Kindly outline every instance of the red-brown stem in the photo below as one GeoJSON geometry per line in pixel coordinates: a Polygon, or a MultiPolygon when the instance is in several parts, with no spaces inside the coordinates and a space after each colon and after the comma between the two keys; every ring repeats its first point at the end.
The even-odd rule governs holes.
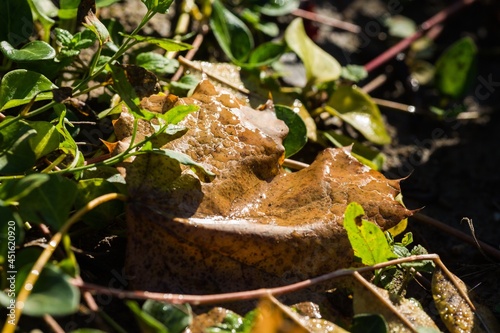
{"type": "MultiPolygon", "coordinates": [[[[201,32],[200,33],[196,35],[195,39],[192,44],[193,48],[186,53],[185,59],[191,60],[194,56],[198,50],[202,43],[204,39],[204,35],[209,31],[208,27],[205,23],[201,28],[201,32]]],[[[171,81],[178,81],[182,75],[184,71],[184,67],[181,65],[176,72],[172,78],[171,81]]]]}
{"type": "Polygon", "coordinates": [[[354,24],[337,19],[301,9],[297,9],[292,12],[293,15],[309,20],[317,22],[337,28],[341,29],[357,34],[361,32],[361,27],[354,24]]]}
{"type": "Polygon", "coordinates": [[[337,270],[317,277],[280,287],[265,289],[261,289],[238,292],[208,295],[189,295],[162,293],[143,291],[128,291],[120,289],[114,289],[88,283],[82,283],[81,281],[73,279],[71,283],[83,290],[87,290],[124,299],[149,299],[177,304],[182,304],[189,303],[193,305],[208,304],[214,304],[255,299],[270,295],[280,295],[297,291],[330,280],[341,277],[352,276],[354,272],[365,273],[389,266],[396,265],[406,262],[428,260],[439,261],[439,256],[435,254],[427,254],[396,259],[375,265],[358,268],[337,270]]]}
{"type": "Polygon", "coordinates": [[[364,66],[367,72],[371,72],[372,71],[393,58],[399,53],[407,48],[416,40],[423,36],[424,33],[433,27],[439,24],[445,20],[450,16],[459,10],[475,2],[477,0],[461,0],[444,9],[426,21],[421,24],[418,31],[412,35],[402,40],[386,51],[365,65],[364,66]]]}

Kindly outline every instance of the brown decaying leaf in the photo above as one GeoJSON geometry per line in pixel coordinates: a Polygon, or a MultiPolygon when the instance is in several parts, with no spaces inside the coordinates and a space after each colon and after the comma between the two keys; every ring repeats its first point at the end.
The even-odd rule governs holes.
{"type": "MultiPolygon", "coordinates": [[[[448,330],[452,333],[461,333],[500,332],[500,325],[489,309],[483,306],[472,299],[473,304],[476,308],[475,312],[459,293],[455,286],[443,273],[441,269],[436,269],[433,276],[432,283],[432,292],[435,304],[441,318],[448,330]]],[[[467,294],[467,287],[463,281],[454,275],[454,277],[460,288],[467,294]]]]}
{"type": "Polygon", "coordinates": [[[313,318],[302,316],[294,312],[288,307],[282,304],[272,296],[268,296],[260,301],[257,310],[257,314],[254,325],[252,328],[251,333],[280,333],[284,332],[291,333],[321,333],[325,332],[340,333],[348,332],[334,324],[323,319],[313,318]]]}
{"type": "Polygon", "coordinates": [[[422,308],[412,300],[400,297],[394,303],[391,299],[387,290],[373,286],[369,290],[357,282],[354,286],[354,291],[353,306],[355,314],[370,313],[374,313],[381,314],[385,319],[389,327],[389,332],[400,332],[398,333],[414,332],[397,317],[393,311],[382,302],[380,298],[384,299],[392,305],[398,313],[408,320],[411,324],[413,328],[421,327],[432,328],[439,332],[438,327],[422,308]]]}
{"type": "Polygon", "coordinates": [[[350,266],[353,259],[352,250],[343,227],[343,214],[347,205],[354,200],[362,205],[369,220],[376,222],[383,230],[391,227],[412,213],[394,199],[400,192],[399,181],[386,179],[383,175],[364,166],[351,156],[349,149],[326,149],[310,167],[295,173],[286,173],[280,166],[284,151],[281,141],[287,132],[285,124],[277,119],[269,106],[263,112],[251,109],[228,93],[217,91],[209,82],[203,81],[190,98],[165,97],[165,105],[198,104],[201,110],[190,114],[179,124],[189,128],[187,134],[163,146],[186,154],[217,175],[213,183],[202,183],[191,171],[164,157],[152,154],[139,156],[125,167],[131,201],[127,208],[127,220],[129,237],[126,267],[129,274],[136,276],[132,282],[135,288],[158,291],[171,291],[189,293],[207,293],[276,286],[350,266]]]}

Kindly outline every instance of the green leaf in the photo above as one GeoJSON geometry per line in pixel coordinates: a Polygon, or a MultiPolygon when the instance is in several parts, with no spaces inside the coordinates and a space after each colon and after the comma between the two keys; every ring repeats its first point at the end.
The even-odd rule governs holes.
{"type": "Polygon", "coordinates": [[[178,305],[165,303],[152,300],[146,300],[142,307],[143,311],[144,311],[163,324],[167,329],[169,333],[179,333],[183,332],[185,328],[191,324],[193,318],[191,308],[189,304],[183,305],[178,305]]]}
{"type": "Polygon", "coordinates": [[[173,51],[182,51],[192,49],[192,45],[171,39],[163,38],[148,37],[136,35],[129,35],[122,33],[119,34],[125,37],[131,38],[139,42],[145,42],[156,45],[170,52],[173,51]]]}
{"type": "Polygon", "coordinates": [[[362,219],[365,213],[362,207],[357,203],[354,202],[349,204],[345,212],[344,221],[344,228],[346,229],[349,240],[354,252],[355,257],[361,260],[362,263],[366,265],[372,265],[397,258],[392,251],[382,230],[375,224],[369,221],[362,219]]]}
{"type": "Polygon", "coordinates": [[[35,154],[36,159],[37,159],[46,155],[58,148],[60,140],[60,136],[55,126],[47,122],[41,121],[35,121],[33,122],[28,122],[31,127],[35,129],[37,133],[36,136],[30,138],[29,142],[32,149],[35,154]]]}
{"type": "Polygon", "coordinates": [[[301,117],[290,108],[286,106],[282,105],[275,105],[275,110],[277,118],[285,122],[285,123],[289,129],[289,133],[288,134],[283,141],[283,145],[285,148],[285,157],[287,158],[293,155],[299,151],[307,142],[307,129],[305,124],[301,117]]]}
{"type": "Polygon", "coordinates": [[[210,18],[210,26],[220,46],[226,55],[234,62],[238,64],[246,62],[250,53],[254,47],[254,41],[250,31],[246,25],[236,16],[227,9],[224,6],[219,0],[214,0],[212,16],[210,18]]]}
{"type": "Polygon", "coordinates": [[[366,78],[368,75],[368,73],[364,67],[365,66],[353,65],[348,65],[344,67],[342,67],[341,76],[341,77],[345,79],[353,82],[357,82],[362,80],[366,78]]]}
{"type": "Polygon", "coordinates": [[[168,149],[151,148],[149,151],[155,154],[166,156],[175,160],[184,165],[190,166],[193,171],[204,181],[209,181],[214,180],[215,174],[210,171],[205,169],[204,166],[194,161],[187,155],[183,153],[168,149]]]}
{"type": "Polygon", "coordinates": [[[44,32],[44,36],[43,40],[48,43],[50,39],[51,28],[55,24],[55,20],[51,17],[56,17],[58,9],[50,0],[38,0],[36,1],[32,0],[28,0],[28,4],[29,3],[35,17],[41,24],[44,32]]]}
{"type": "Polygon", "coordinates": [[[192,104],[194,105],[179,105],[169,110],[164,114],[157,116],[160,118],[165,120],[167,124],[173,124],[173,125],[177,124],[181,121],[189,114],[195,112],[199,110],[199,106],[192,104]]]}
{"type": "Polygon", "coordinates": [[[8,58],[13,61],[20,62],[30,62],[42,60],[48,60],[52,59],[56,56],[56,52],[50,45],[45,42],[41,41],[33,41],[25,45],[19,50],[16,49],[10,44],[6,41],[2,41],[0,44],[0,49],[4,55],[8,58]]]}
{"type": "MultiPolygon", "coordinates": [[[[78,311],[80,299],[80,293],[79,289],[71,284],[69,276],[65,274],[58,268],[50,264],[46,264],[24,305],[23,313],[27,315],[39,317],[46,315],[59,316],[72,314],[78,311]]],[[[16,278],[16,282],[24,281],[26,277],[31,270],[31,265],[27,265],[20,270],[16,278]]],[[[0,295],[0,303],[4,306],[8,306],[10,299],[3,291],[0,295]]]]}
{"type": "Polygon", "coordinates": [[[260,13],[254,11],[248,8],[244,8],[239,14],[241,18],[248,22],[254,29],[260,31],[265,34],[271,37],[277,37],[279,34],[279,28],[277,24],[273,22],[262,22],[260,13]]]}
{"type": "Polygon", "coordinates": [[[341,66],[338,61],[314,43],[307,35],[304,28],[303,22],[300,18],[296,18],[290,23],[285,32],[285,40],[289,47],[297,54],[304,64],[306,72],[306,77],[309,85],[315,85],[336,80],[340,77],[341,71],[341,66]]]}
{"type": "Polygon", "coordinates": [[[382,315],[378,314],[358,314],[353,317],[353,322],[350,329],[350,333],[388,333],[388,326],[385,320],[382,315]]]}
{"type": "Polygon", "coordinates": [[[50,179],[32,191],[27,195],[19,200],[20,214],[22,218],[30,222],[39,224],[43,223],[48,225],[57,230],[63,225],[68,218],[74,202],[77,192],[77,186],[73,181],[58,175],[49,175],[50,179]]]}
{"type": "Polygon", "coordinates": [[[463,95],[471,82],[471,77],[475,70],[475,61],[477,52],[477,48],[471,37],[464,37],[452,45],[441,55],[436,64],[436,85],[441,93],[457,98],[463,95]]]}
{"type": "Polygon", "coordinates": [[[337,133],[333,131],[329,131],[320,133],[324,136],[330,143],[339,148],[348,146],[352,144],[352,155],[362,163],[366,165],[375,170],[380,170],[382,169],[386,159],[385,155],[377,149],[364,145],[357,141],[351,138],[337,133]]]}
{"type": "Polygon", "coordinates": [[[168,10],[171,5],[173,1],[174,0],[141,0],[146,6],[148,10],[152,11],[152,12],[164,14],[168,12],[168,10]]]}
{"type": "Polygon", "coordinates": [[[261,13],[270,16],[283,16],[289,14],[295,10],[299,8],[300,0],[272,0],[270,1],[265,1],[265,3],[260,9],[261,13]]]}
{"type": "MultiPolygon", "coordinates": [[[[36,158],[35,154],[32,149],[30,143],[30,138],[36,136],[36,131],[23,121],[18,121],[10,124],[0,132],[0,174],[10,174],[23,173],[29,169],[34,165],[36,158]]],[[[7,117],[5,121],[12,117],[7,117]]]]}
{"type": "Polygon", "coordinates": [[[369,140],[377,144],[385,144],[390,143],[391,139],[386,130],[383,119],[377,106],[368,95],[356,86],[342,85],[334,92],[327,103],[325,110],[334,115],[339,117],[359,131],[369,140]]]}
{"type": "Polygon", "coordinates": [[[49,180],[49,176],[46,174],[41,174],[37,173],[35,174],[31,174],[27,176],[20,179],[15,179],[2,181],[0,185],[0,199],[3,203],[3,205],[7,205],[16,204],[22,198],[29,194],[33,190],[49,180]]]}
{"type": "Polygon", "coordinates": [[[198,84],[200,81],[200,79],[192,75],[184,75],[179,81],[175,82],[170,82],[169,89],[172,94],[179,96],[186,96],[190,90],[194,89],[198,84]]]}
{"type": "MultiPolygon", "coordinates": [[[[118,187],[118,184],[110,182],[101,178],[93,178],[91,179],[80,180],[77,185],[78,189],[75,201],[75,208],[79,209],[86,205],[90,201],[102,195],[109,193],[124,193],[127,191],[118,187]]],[[[124,205],[122,201],[114,200],[97,207],[83,216],[82,219],[85,223],[95,228],[101,228],[105,227],[117,217],[124,212],[124,205]]]]}
{"type": "Polygon", "coordinates": [[[388,31],[390,35],[395,37],[404,38],[408,37],[414,34],[417,30],[417,26],[415,22],[411,19],[407,17],[400,15],[395,15],[388,18],[384,23],[389,29],[388,31]]]}
{"type": "Polygon", "coordinates": [[[283,54],[286,49],[286,45],[272,42],[268,42],[260,45],[253,51],[252,51],[248,60],[248,64],[245,64],[245,67],[251,66],[254,67],[258,67],[268,65],[278,60],[283,54]]]}
{"type": "Polygon", "coordinates": [[[81,0],[60,0],[59,2],[59,6],[58,17],[63,20],[70,20],[76,18],[79,5],[81,0]]]}
{"type": "Polygon", "coordinates": [[[2,14],[2,22],[0,25],[0,40],[7,41],[10,45],[16,46],[27,41],[32,34],[34,29],[32,14],[30,7],[27,1],[11,0],[2,0],[0,3],[0,11],[2,14]]]}
{"type": "Polygon", "coordinates": [[[66,113],[66,107],[62,104],[58,104],[53,108],[60,112],[59,121],[55,126],[57,130],[62,137],[62,140],[59,145],[59,149],[66,154],[68,154],[74,157],[73,162],[69,164],[72,167],[82,166],[84,164],[84,160],[83,156],[79,150],[78,146],[74,140],[71,134],[67,129],[65,125],[67,120],[65,117],[66,113]]]}
{"type": "Polygon", "coordinates": [[[179,62],[174,59],[170,59],[157,53],[153,52],[146,52],[139,54],[136,58],[136,65],[140,66],[157,74],[163,75],[168,74],[172,74],[176,71],[179,66],[179,62]]]}
{"type": "Polygon", "coordinates": [[[138,322],[141,332],[146,333],[169,333],[168,329],[161,322],[156,319],[151,315],[141,309],[138,304],[134,301],[126,301],[126,304],[133,313],[135,317],[138,322]]]}
{"type": "Polygon", "coordinates": [[[0,111],[28,103],[36,96],[35,101],[52,99],[52,92],[41,92],[59,88],[51,82],[51,81],[41,74],[23,69],[19,69],[8,72],[2,79],[0,86],[0,111]]]}
{"type": "MultiPolygon", "coordinates": [[[[98,329],[88,328],[82,328],[75,330],[69,332],[72,333],[108,333],[106,332],[98,329]]],[[[112,0],[114,1],[116,0],[112,0]]]]}

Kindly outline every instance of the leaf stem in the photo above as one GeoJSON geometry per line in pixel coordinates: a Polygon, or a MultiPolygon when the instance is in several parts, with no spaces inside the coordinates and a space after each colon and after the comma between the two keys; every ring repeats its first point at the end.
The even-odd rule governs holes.
{"type": "Polygon", "coordinates": [[[477,0],[460,0],[449,6],[427,20],[420,25],[418,31],[412,35],[402,40],[386,51],[372,60],[364,66],[366,71],[370,72],[393,58],[399,53],[407,48],[416,40],[423,36],[428,30],[444,21],[457,11],[475,2],[477,0]]]}
{"type": "Polygon", "coordinates": [[[6,321],[2,331],[2,333],[13,333],[20,318],[26,301],[38,279],[44,267],[56,249],[63,237],[74,223],[80,220],[82,216],[96,207],[111,200],[121,200],[126,202],[127,198],[125,195],[117,193],[108,193],[92,200],[70,217],[57,233],[53,236],[47,246],[38,258],[24,282],[16,299],[16,303],[14,325],[6,321]]]}
{"type": "Polygon", "coordinates": [[[176,304],[182,304],[189,303],[193,305],[208,304],[213,304],[253,299],[257,299],[269,295],[281,295],[297,291],[327,281],[342,277],[351,276],[356,272],[363,273],[407,262],[430,260],[434,261],[439,260],[438,254],[425,254],[396,259],[374,265],[357,268],[341,269],[313,278],[280,287],[258,289],[254,290],[220,294],[204,295],[190,295],[152,292],[146,291],[128,291],[120,289],[115,289],[82,282],[73,279],[70,283],[84,290],[91,290],[100,294],[109,295],[124,299],[149,299],[176,304]]]}

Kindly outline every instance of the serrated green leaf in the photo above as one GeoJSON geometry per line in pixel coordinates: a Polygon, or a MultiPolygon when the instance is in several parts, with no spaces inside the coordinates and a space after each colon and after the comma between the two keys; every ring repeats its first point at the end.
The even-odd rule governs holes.
{"type": "Polygon", "coordinates": [[[119,34],[125,37],[131,38],[139,42],[145,42],[153,44],[158,46],[170,52],[173,51],[182,51],[192,49],[192,46],[189,44],[174,40],[165,38],[147,37],[138,35],[129,35],[122,33],[119,34]]]}
{"type": "Polygon", "coordinates": [[[191,308],[189,304],[183,305],[178,305],[165,303],[152,300],[146,300],[141,309],[163,324],[167,329],[169,333],[179,333],[183,332],[185,328],[191,324],[193,318],[191,308]]]}
{"type": "Polygon", "coordinates": [[[293,155],[299,151],[307,142],[307,129],[305,124],[301,117],[290,108],[286,106],[282,105],[275,105],[276,118],[283,120],[289,129],[289,133],[288,134],[283,141],[283,145],[285,148],[285,157],[287,158],[293,155]]]}
{"type": "Polygon", "coordinates": [[[339,117],[362,133],[367,139],[377,144],[386,144],[392,141],[386,130],[384,122],[377,105],[371,100],[370,96],[365,93],[360,89],[355,86],[346,85],[342,85],[334,92],[327,103],[325,110],[331,114],[339,117]]]}
{"type": "Polygon", "coordinates": [[[213,12],[210,18],[210,26],[221,48],[228,57],[234,62],[238,64],[245,63],[250,53],[254,47],[254,41],[250,31],[246,25],[236,16],[227,9],[224,6],[219,0],[214,0],[212,7],[213,12]]]}
{"type": "Polygon", "coordinates": [[[16,49],[10,44],[6,41],[2,41],[0,44],[0,49],[5,56],[11,60],[17,62],[30,62],[42,60],[48,60],[53,59],[56,55],[55,51],[48,43],[41,41],[33,41],[25,45],[20,49],[16,49]]]}
{"type": "Polygon", "coordinates": [[[477,52],[477,48],[471,37],[464,37],[452,45],[441,55],[436,64],[436,85],[441,92],[454,98],[460,97],[466,90],[470,81],[471,76],[475,70],[474,66],[477,52]]]}
{"type": "Polygon", "coordinates": [[[302,19],[296,18],[290,23],[285,32],[285,40],[288,46],[297,54],[304,64],[308,85],[315,85],[336,80],[340,77],[341,71],[341,66],[338,61],[314,43],[307,35],[305,31],[302,19]]]}
{"type": "Polygon", "coordinates": [[[19,200],[20,214],[26,221],[39,224],[44,223],[57,230],[62,226],[69,217],[69,214],[72,209],[77,192],[77,186],[73,181],[58,175],[49,175],[50,179],[32,191],[27,195],[19,200]]]}
{"type": "Polygon", "coordinates": [[[344,228],[346,229],[349,240],[354,251],[354,255],[365,265],[372,265],[390,260],[396,258],[396,256],[392,251],[383,232],[377,225],[361,218],[365,215],[363,208],[357,203],[354,202],[349,204],[345,212],[344,221],[344,228]]]}
{"type": "Polygon", "coordinates": [[[0,86],[0,111],[28,103],[36,96],[35,101],[52,99],[52,93],[48,90],[59,88],[43,75],[35,72],[22,69],[19,69],[8,72],[2,79],[0,86]]]}

